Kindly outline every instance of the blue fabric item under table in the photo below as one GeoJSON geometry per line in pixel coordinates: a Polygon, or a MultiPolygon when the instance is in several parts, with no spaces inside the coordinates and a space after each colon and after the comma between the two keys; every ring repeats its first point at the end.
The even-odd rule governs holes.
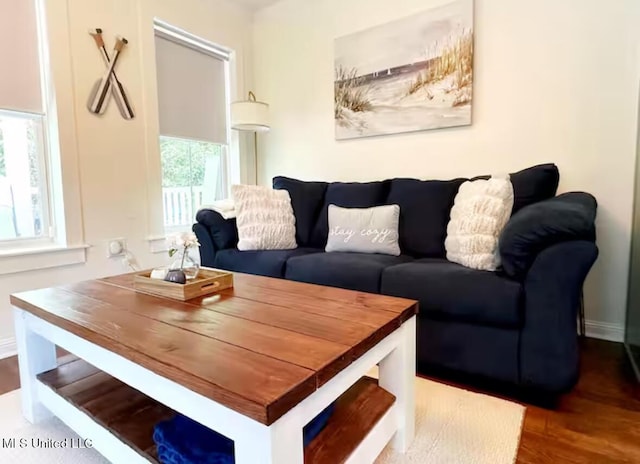
{"type": "MultiPolygon", "coordinates": [[[[157,424],[154,429],[153,439],[156,445],[158,457],[162,464],[235,464],[234,442],[220,434],[182,415],[177,414],[174,418],[157,424]]],[[[335,408],[335,403],[332,403],[303,428],[303,443],[305,447],[324,429],[335,408]]]]}
{"type": "Polygon", "coordinates": [[[163,464],[231,464],[235,463],[233,441],[221,435],[182,415],[177,415],[170,420],[155,425],[153,438],[157,448],[159,460],[163,464]]]}

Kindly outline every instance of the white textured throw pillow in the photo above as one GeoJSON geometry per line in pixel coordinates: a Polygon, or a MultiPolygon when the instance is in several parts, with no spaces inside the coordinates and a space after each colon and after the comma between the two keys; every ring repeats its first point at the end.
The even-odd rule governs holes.
{"type": "Polygon", "coordinates": [[[447,237],[445,241],[445,246],[448,260],[474,269],[491,271],[495,271],[500,264],[500,259],[498,247],[498,239],[503,229],[509,220],[513,206],[514,196],[512,183],[508,178],[501,178],[493,177],[488,180],[468,181],[462,184],[456,196],[447,229],[447,237]]]}
{"type": "Polygon", "coordinates": [[[344,208],[329,204],[328,211],[329,234],[325,252],[352,252],[385,254],[399,256],[401,251],[398,242],[399,237],[398,230],[400,209],[399,205],[390,205],[367,208],[344,208]]]}
{"type": "Polygon", "coordinates": [[[295,235],[296,231],[294,215],[289,194],[286,190],[274,190],[266,187],[245,185],[233,185],[232,190],[232,195],[236,211],[236,217],[239,241],[238,249],[242,251],[251,250],[268,250],[291,249],[297,248],[295,235]]]}

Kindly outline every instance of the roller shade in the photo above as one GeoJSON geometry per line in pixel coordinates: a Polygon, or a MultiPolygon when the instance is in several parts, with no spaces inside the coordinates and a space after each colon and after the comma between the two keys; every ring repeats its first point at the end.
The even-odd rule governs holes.
{"type": "Polygon", "coordinates": [[[164,37],[156,33],[155,39],[160,131],[161,135],[208,141],[221,144],[227,144],[226,59],[203,51],[192,45],[164,37]]]}
{"type": "Polygon", "coordinates": [[[43,112],[40,60],[39,57],[39,46],[35,0],[0,0],[0,109],[39,113],[43,112]]]}

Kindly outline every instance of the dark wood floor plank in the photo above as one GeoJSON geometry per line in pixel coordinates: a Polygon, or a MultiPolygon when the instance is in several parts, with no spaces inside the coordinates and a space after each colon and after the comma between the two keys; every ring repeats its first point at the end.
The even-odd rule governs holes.
{"type": "Polygon", "coordinates": [[[527,406],[517,463],[538,464],[565,462],[570,463],[640,463],[640,386],[634,379],[622,344],[584,338],[581,342],[581,376],[577,385],[570,394],[565,395],[553,410],[544,409],[534,406],[527,406]]]}
{"type": "MultiPolygon", "coordinates": [[[[582,448],[581,443],[569,444],[561,443],[555,440],[551,439],[546,435],[540,435],[525,431],[522,435],[518,456],[516,462],[519,464],[541,464],[545,463],[554,464],[621,464],[621,461],[606,455],[606,449],[599,453],[595,453],[582,448]]],[[[626,461],[629,462],[638,462],[636,461],[626,461]]]]}
{"type": "Polygon", "coordinates": [[[273,421],[316,389],[315,372],[264,356],[162,323],[144,317],[126,313],[110,305],[58,289],[44,289],[12,296],[12,303],[44,319],[125,357],[183,385],[265,423],[273,421]],[[47,311],[40,310],[41,306],[46,307],[47,311]]]}
{"type": "Polygon", "coordinates": [[[374,426],[395,402],[395,397],[378,386],[377,381],[369,378],[364,378],[359,381],[337,400],[335,410],[326,426],[319,434],[305,449],[304,464],[322,464],[326,463],[341,464],[346,460],[374,426]]]}
{"type": "Polygon", "coordinates": [[[17,356],[11,356],[11,357],[0,359],[0,394],[4,394],[15,390],[20,387],[19,372],[17,356]]]}

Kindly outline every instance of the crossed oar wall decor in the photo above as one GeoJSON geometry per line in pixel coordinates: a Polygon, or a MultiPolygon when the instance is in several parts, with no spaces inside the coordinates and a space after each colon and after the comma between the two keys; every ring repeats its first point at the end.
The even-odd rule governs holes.
{"type": "Polygon", "coordinates": [[[103,115],[112,95],[114,99],[122,117],[127,120],[133,119],[135,115],[133,109],[130,99],[124,87],[116,75],[115,68],[119,57],[128,42],[125,38],[118,36],[111,57],[106,49],[102,35],[102,29],[97,28],[89,31],[101,53],[102,58],[106,68],[105,72],[102,77],[95,82],[89,97],[87,104],[89,111],[97,115],[103,115]]]}

